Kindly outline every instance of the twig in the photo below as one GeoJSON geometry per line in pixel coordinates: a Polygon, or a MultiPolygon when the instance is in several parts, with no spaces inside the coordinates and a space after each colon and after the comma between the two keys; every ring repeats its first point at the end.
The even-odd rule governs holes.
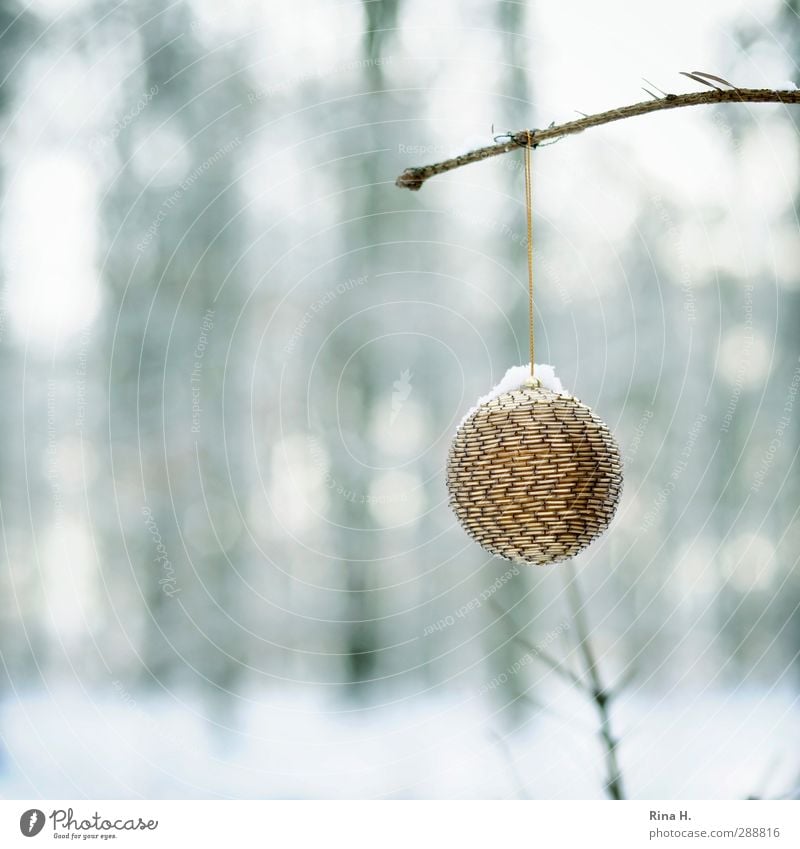
{"type": "Polygon", "coordinates": [[[612,734],[610,715],[611,703],[623,686],[622,681],[612,690],[605,686],[601,678],[596,658],[591,644],[577,579],[571,560],[566,567],[568,574],[565,580],[568,599],[574,625],[577,632],[578,650],[583,660],[586,676],[586,681],[540,647],[531,643],[519,630],[510,612],[505,610],[492,598],[488,603],[503,616],[508,616],[514,627],[513,640],[526,648],[531,656],[539,659],[594,703],[600,720],[599,735],[605,751],[607,777],[605,784],[605,791],[611,799],[620,800],[625,799],[621,772],[617,756],[618,742],[612,734]]]}
{"type": "Polygon", "coordinates": [[[534,645],[519,633],[516,633],[512,638],[527,650],[530,656],[539,659],[554,672],[563,678],[582,692],[589,692],[587,687],[580,677],[543,650],[534,645]]]}
{"type": "MultiPolygon", "coordinates": [[[[689,106],[736,102],[743,103],[766,103],[775,102],[791,104],[800,103],[800,90],[785,90],[739,88],[727,90],[720,89],[682,94],[668,94],[662,98],[645,101],[611,110],[540,130],[532,130],[530,134],[534,148],[543,142],[556,139],[608,123],[653,112],[689,106]]],[[[416,191],[420,189],[427,179],[488,158],[507,153],[517,148],[527,146],[528,130],[509,133],[507,140],[474,150],[453,158],[429,165],[407,168],[396,180],[396,186],[416,191]]]]}
{"type": "Polygon", "coordinates": [[[635,664],[630,664],[616,682],[611,687],[611,692],[615,697],[627,689],[636,678],[639,672],[635,664]]]}
{"type": "Polygon", "coordinates": [[[610,703],[613,695],[603,684],[589,637],[588,628],[585,619],[583,602],[581,597],[573,564],[571,560],[566,568],[569,574],[565,579],[567,593],[577,634],[579,648],[584,660],[587,675],[591,684],[591,696],[597,710],[600,721],[599,734],[605,749],[607,774],[606,791],[611,799],[620,800],[625,798],[617,754],[618,742],[612,734],[610,719],[610,703]]]}
{"type": "Polygon", "coordinates": [[[490,733],[494,740],[508,766],[519,799],[530,799],[524,782],[515,762],[513,754],[504,735],[491,728],[490,733]]]}
{"type": "Polygon", "coordinates": [[[514,632],[511,639],[523,647],[531,657],[539,659],[552,669],[555,673],[559,675],[582,692],[589,692],[587,685],[571,670],[546,652],[539,646],[534,644],[523,635],[510,611],[505,609],[495,598],[489,598],[489,606],[493,608],[500,618],[507,617],[511,623],[514,632]]]}

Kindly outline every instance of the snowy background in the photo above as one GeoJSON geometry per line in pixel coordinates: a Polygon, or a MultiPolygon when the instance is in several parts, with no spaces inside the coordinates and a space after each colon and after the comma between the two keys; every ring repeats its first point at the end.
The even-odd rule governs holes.
{"type": "Polygon", "coordinates": [[[463,414],[513,366],[528,361],[522,158],[514,153],[433,179],[417,194],[393,187],[400,171],[490,142],[493,133],[539,126],[647,98],[641,85],[676,92],[700,88],[677,72],[700,69],[752,88],[800,83],[800,6],[796,0],[653,4],[379,0],[113,2],[37,0],[0,7],[0,272],[0,364],[5,390],[0,412],[0,795],[7,797],[406,797],[601,798],[607,769],[595,703],[567,680],[582,671],[572,582],[606,688],[625,793],[636,798],[786,797],[800,794],[800,480],[799,106],[761,105],[685,109],[612,124],[537,150],[533,157],[538,360],[554,364],[566,388],[591,405],[616,433],[625,461],[625,492],[612,529],[569,567],[517,570],[480,550],[460,529],[446,503],[444,464],[450,437],[463,414]]]}

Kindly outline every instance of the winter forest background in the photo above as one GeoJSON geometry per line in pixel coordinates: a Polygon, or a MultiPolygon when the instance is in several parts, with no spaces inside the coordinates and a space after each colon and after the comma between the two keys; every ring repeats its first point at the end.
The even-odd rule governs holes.
{"type": "MultiPolygon", "coordinates": [[[[701,69],[753,88],[800,81],[798,0],[653,4],[379,0],[110,2],[39,0],[0,6],[2,357],[0,689],[0,794],[6,797],[602,797],[606,765],[595,706],[566,679],[580,668],[570,568],[518,569],[487,555],[461,531],[446,503],[443,463],[460,416],[513,365],[528,361],[522,160],[516,153],[435,178],[415,195],[392,185],[399,171],[489,142],[493,133],[547,124],[644,98],[642,77],[669,92],[698,87],[677,72],[701,69]]],[[[613,428],[625,456],[625,493],[611,530],[575,561],[581,610],[604,681],[617,692],[610,715],[626,794],[641,798],[792,796],[800,793],[800,532],[798,471],[800,359],[799,108],[756,105],[684,109],[595,129],[533,154],[538,356],[613,428]]]]}

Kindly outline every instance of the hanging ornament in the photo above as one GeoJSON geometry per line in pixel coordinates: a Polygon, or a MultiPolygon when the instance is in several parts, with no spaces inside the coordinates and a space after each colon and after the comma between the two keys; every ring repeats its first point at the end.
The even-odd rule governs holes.
{"type": "Polygon", "coordinates": [[[564,390],[550,365],[534,365],[532,232],[530,137],[525,152],[525,191],[528,237],[530,367],[510,368],[502,382],[478,403],[460,424],[450,448],[447,466],[447,483],[451,506],[466,531],[488,551],[517,562],[544,565],[570,558],[586,547],[607,528],[617,507],[623,483],[620,451],[607,426],[585,405],[564,390]]]}
{"type": "MultiPolygon", "coordinates": [[[[543,565],[574,556],[605,530],[615,513],[622,487],[622,469],[619,449],[607,426],[587,406],[562,390],[557,379],[526,379],[527,367],[511,368],[499,386],[479,403],[460,425],[451,446],[447,466],[447,482],[451,506],[466,531],[488,551],[515,561],[543,565]]],[[[537,372],[546,373],[550,366],[536,366],[537,372]]]]}

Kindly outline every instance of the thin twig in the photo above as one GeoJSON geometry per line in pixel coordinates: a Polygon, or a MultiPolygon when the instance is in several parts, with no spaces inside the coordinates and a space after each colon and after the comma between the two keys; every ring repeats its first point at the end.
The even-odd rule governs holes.
{"type": "Polygon", "coordinates": [[[639,672],[635,664],[631,664],[623,673],[617,681],[610,688],[612,693],[615,697],[626,690],[636,678],[639,672]]]}
{"type": "Polygon", "coordinates": [[[504,735],[497,731],[491,728],[490,732],[508,767],[519,799],[530,799],[525,783],[516,764],[513,753],[504,735]]]}
{"type": "Polygon", "coordinates": [[[506,610],[493,596],[488,601],[489,606],[493,608],[500,618],[507,617],[511,624],[513,631],[511,639],[516,642],[526,650],[529,656],[539,659],[559,675],[582,692],[589,692],[589,688],[573,671],[546,652],[539,646],[533,643],[522,633],[510,611],[506,610]]]}
{"type": "Polygon", "coordinates": [[[517,642],[528,651],[529,656],[539,659],[554,672],[559,675],[582,692],[589,692],[585,683],[571,670],[542,649],[533,644],[519,633],[515,633],[512,639],[517,642]]]}
{"type": "MultiPolygon", "coordinates": [[[[650,100],[610,110],[573,121],[539,130],[530,131],[533,146],[612,122],[653,112],[690,106],[737,102],[744,103],[765,103],[776,102],[790,104],[800,103],[800,90],[782,90],[740,88],[727,90],[718,89],[682,94],[669,94],[656,100],[650,100]]],[[[456,157],[425,166],[407,168],[396,180],[396,186],[416,191],[420,189],[427,179],[488,158],[507,153],[528,144],[528,130],[522,130],[508,135],[508,140],[474,150],[456,157]]]]}
{"type": "Polygon", "coordinates": [[[610,718],[610,704],[613,694],[603,685],[596,659],[589,637],[589,632],[585,618],[584,608],[572,560],[566,567],[567,573],[565,580],[567,594],[577,634],[578,646],[584,660],[587,675],[591,684],[591,696],[597,710],[600,721],[599,734],[605,749],[607,775],[605,789],[611,799],[620,800],[625,799],[622,781],[622,777],[617,755],[618,742],[612,734],[610,718]]]}
{"type": "Polygon", "coordinates": [[[612,734],[610,715],[611,703],[620,690],[607,688],[602,681],[594,651],[592,647],[577,579],[571,560],[565,567],[568,573],[565,579],[567,594],[573,622],[577,633],[578,650],[585,666],[586,681],[539,646],[532,643],[522,634],[510,612],[503,609],[495,599],[490,599],[489,603],[500,615],[509,617],[514,629],[513,640],[526,648],[531,656],[539,659],[594,703],[600,720],[599,735],[604,747],[607,773],[605,785],[606,792],[611,799],[620,800],[625,799],[622,777],[617,755],[619,743],[612,734]]]}

